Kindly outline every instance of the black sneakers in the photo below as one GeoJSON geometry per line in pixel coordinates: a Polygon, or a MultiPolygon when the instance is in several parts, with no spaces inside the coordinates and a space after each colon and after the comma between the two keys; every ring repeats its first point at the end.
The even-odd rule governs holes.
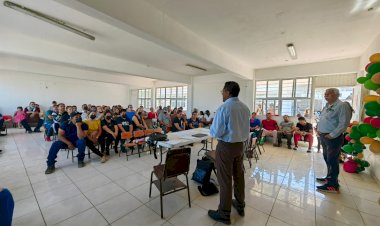
{"type": "Polygon", "coordinates": [[[217,210],[210,210],[209,209],[208,214],[213,220],[229,225],[231,224],[231,222],[230,218],[225,218],[221,216],[217,210]]]}
{"type": "Polygon", "coordinates": [[[78,161],[78,168],[81,168],[85,166],[85,163],[82,161],[78,161]]]}
{"type": "Polygon", "coordinates": [[[55,166],[54,165],[52,166],[48,166],[45,172],[45,174],[50,174],[54,172],[55,170],[55,166]]]}
{"type": "Polygon", "coordinates": [[[328,179],[326,178],[316,178],[316,181],[320,183],[327,183],[328,181],[328,179]]]}
{"type": "Polygon", "coordinates": [[[232,205],[237,211],[240,216],[244,216],[245,214],[244,208],[239,207],[239,205],[236,199],[232,199],[232,205]]]}
{"type": "Polygon", "coordinates": [[[339,185],[334,185],[336,186],[332,185],[327,184],[320,186],[317,186],[317,191],[325,192],[334,193],[340,193],[339,190],[339,185]]]}

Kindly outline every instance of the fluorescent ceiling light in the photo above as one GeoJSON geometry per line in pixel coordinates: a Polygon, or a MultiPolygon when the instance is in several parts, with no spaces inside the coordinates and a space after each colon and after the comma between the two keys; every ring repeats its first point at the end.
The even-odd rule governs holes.
{"type": "Polygon", "coordinates": [[[296,59],[297,59],[297,55],[294,45],[292,43],[288,43],[290,44],[287,44],[287,48],[290,56],[293,60],[296,59]]]}
{"type": "Polygon", "coordinates": [[[31,9],[15,3],[8,1],[4,1],[4,6],[8,7],[17,11],[21,12],[39,19],[64,29],[72,32],[76,34],[91,40],[95,40],[95,37],[84,32],[63,21],[45,14],[31,9]]]}
{"type": "Polygon", "coordinates": [[[186,66],[194,68],[199,70],[206,71],[207,71],[207,69],[197,66],[190,64],[186,64],[186,66]]]}

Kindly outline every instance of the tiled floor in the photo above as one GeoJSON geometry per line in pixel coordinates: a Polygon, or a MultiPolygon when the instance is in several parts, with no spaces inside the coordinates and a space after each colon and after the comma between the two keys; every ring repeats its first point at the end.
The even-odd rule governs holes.
{"type": "MultiPolygon", "coordinates": [[[[0,157],[0,185],[8,187],[13,194],[15,201],[14,220],[13,225],[39,226],[44,225],[100,225],[221,225],[207,217],[207,210],[217,208],[219,196],[204,197],[199,194],[196,183],[190,180],[192,207],[188,207],[186,191],[178,192],[164,197],[164,220],[160,218],[160,203],[157,189],[153,188],[152,198],[148,198],[150,173],[153,165],[159,162],[151,155],[145,155],[140,158],[130,158],[128,162],[124,157],[113,156],[107,163],[101,164],[98,156],[92,155],[90,160],[86,157],[86,168],[78,169],[77,164],[66,158],[66,152],[62,151],[59,154],[56,173],[49,175],[44,174],[47,153],[51,143],[44,142],[41,134],[26,134],[20,129],[10,129],[8,136],[0,137],[0,148],[4,150],[0,157]]],[[[296,152],[283,148],[275,148],[266,143],[266,152],[260,156],[260,160],[249,169],[246,161],[246,217],[240,217],[234,209],[231,216],[233,225],[355,225],[380,225],[380,206],[376,203],[380,193],[380,187],[375,180],[364,173],[359,175],[343,173],[340,174],[341,194],[324,194],[315,191],[315,176],[325,176],[325,166],[321,153],[306,153],[305,147],[296,152]]],[[[191,163],[191,173],[195,167],[199,145],[194,145],[191,163]]]]}

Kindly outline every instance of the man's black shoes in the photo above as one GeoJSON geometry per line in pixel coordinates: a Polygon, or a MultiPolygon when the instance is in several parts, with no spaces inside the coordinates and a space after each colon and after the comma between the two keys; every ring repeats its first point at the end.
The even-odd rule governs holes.
{"type": "Polygon", "coordinates": [[[245,214],[244,208],[239,207],[239,205],[236,199],[232,199],[232,205],[237,211],[240,216],[244,216],[245,214]]]}
{"type": "Polygon", "coordinates": [[[54,165],[52,166],[48,166],[45,172],[45,174],[50,174],[54,172],[55,170],[55,166],[54,165]]]}
{"type": "Polygon", "coordinates": [[[85,166],[85,163],[82,161],[78,161],[78,168],[81,168],[85,166]]]}
{"type": "Polygon", "coordinates": [[[216,210],[209,210],[208,213],[209,216],[214,220],[218,222],[219,222],[229,225],[231,224],[231,222],[230,218],[226,218],[222,217],[218,211],[216,210]]]}

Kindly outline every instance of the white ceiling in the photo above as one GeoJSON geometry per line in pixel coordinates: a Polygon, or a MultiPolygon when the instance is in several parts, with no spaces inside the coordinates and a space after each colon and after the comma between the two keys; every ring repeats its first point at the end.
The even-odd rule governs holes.
{"type": "Polygon", "coordinates": [[[361,55],[379,32],[380,11],[379,0],[249,0],[145,0],[172,18],[222,49],[255,68],[262,68],[315,62],[356,57],[361,55]],[[291,60],[286,49],[286,43],[294,43],[298,54],[298,60],[291,60]],[[371,7],[375,8],[371,11],[367,11],[371,7]]]}
{"type": "MultiPolygon", "coordinates": [[[[216,56],[226,53],[251,69],[263,68],[359,57],[379,32],[380,10],[380,0],[241,0],[143,0],[148,4],[185,27],[221,51],[209,54],[216,56]],[[291,60],[287,52],[286,44],[291,42],[295,44],[298,56],[298,60],[291,60]],[[375,7],[371,12],[367,9],[371,7],[375,7]]],[[[187,53],[168,47],[169,43],[156,42],[124,29],[63,3],[67,0],[14,0],[15,2],[50,15],[85,29],[96,37],[96,41],[91,41],[65,30],[0,5],[0,44],[0,54],[34,57],[52,62],[92,67],[92,71],[98,69],[102,72],[107,71],[111,73],[136,75],[159,80],[160,76],[167,75],[164,80],[176,81],[176,79],[225,72],[223,65],[211,63],[200,53],[198,57],[193,53],[187,53]],[[185,67],[189,63],[205,68],[207,72],[185,67]],[[131,70],[134,68],[144,68],[144,70],[131,70]],[[46,50],[40,47],[46,45],[46,50]]],[[[107,5],[116,4],[135,3],[142,0],[108,0],[107,5]]],[[[147,15],[139,15],[143,20],[147,15]]],[[[111,14],[103,16],[112,18],[111,14]]]]}

